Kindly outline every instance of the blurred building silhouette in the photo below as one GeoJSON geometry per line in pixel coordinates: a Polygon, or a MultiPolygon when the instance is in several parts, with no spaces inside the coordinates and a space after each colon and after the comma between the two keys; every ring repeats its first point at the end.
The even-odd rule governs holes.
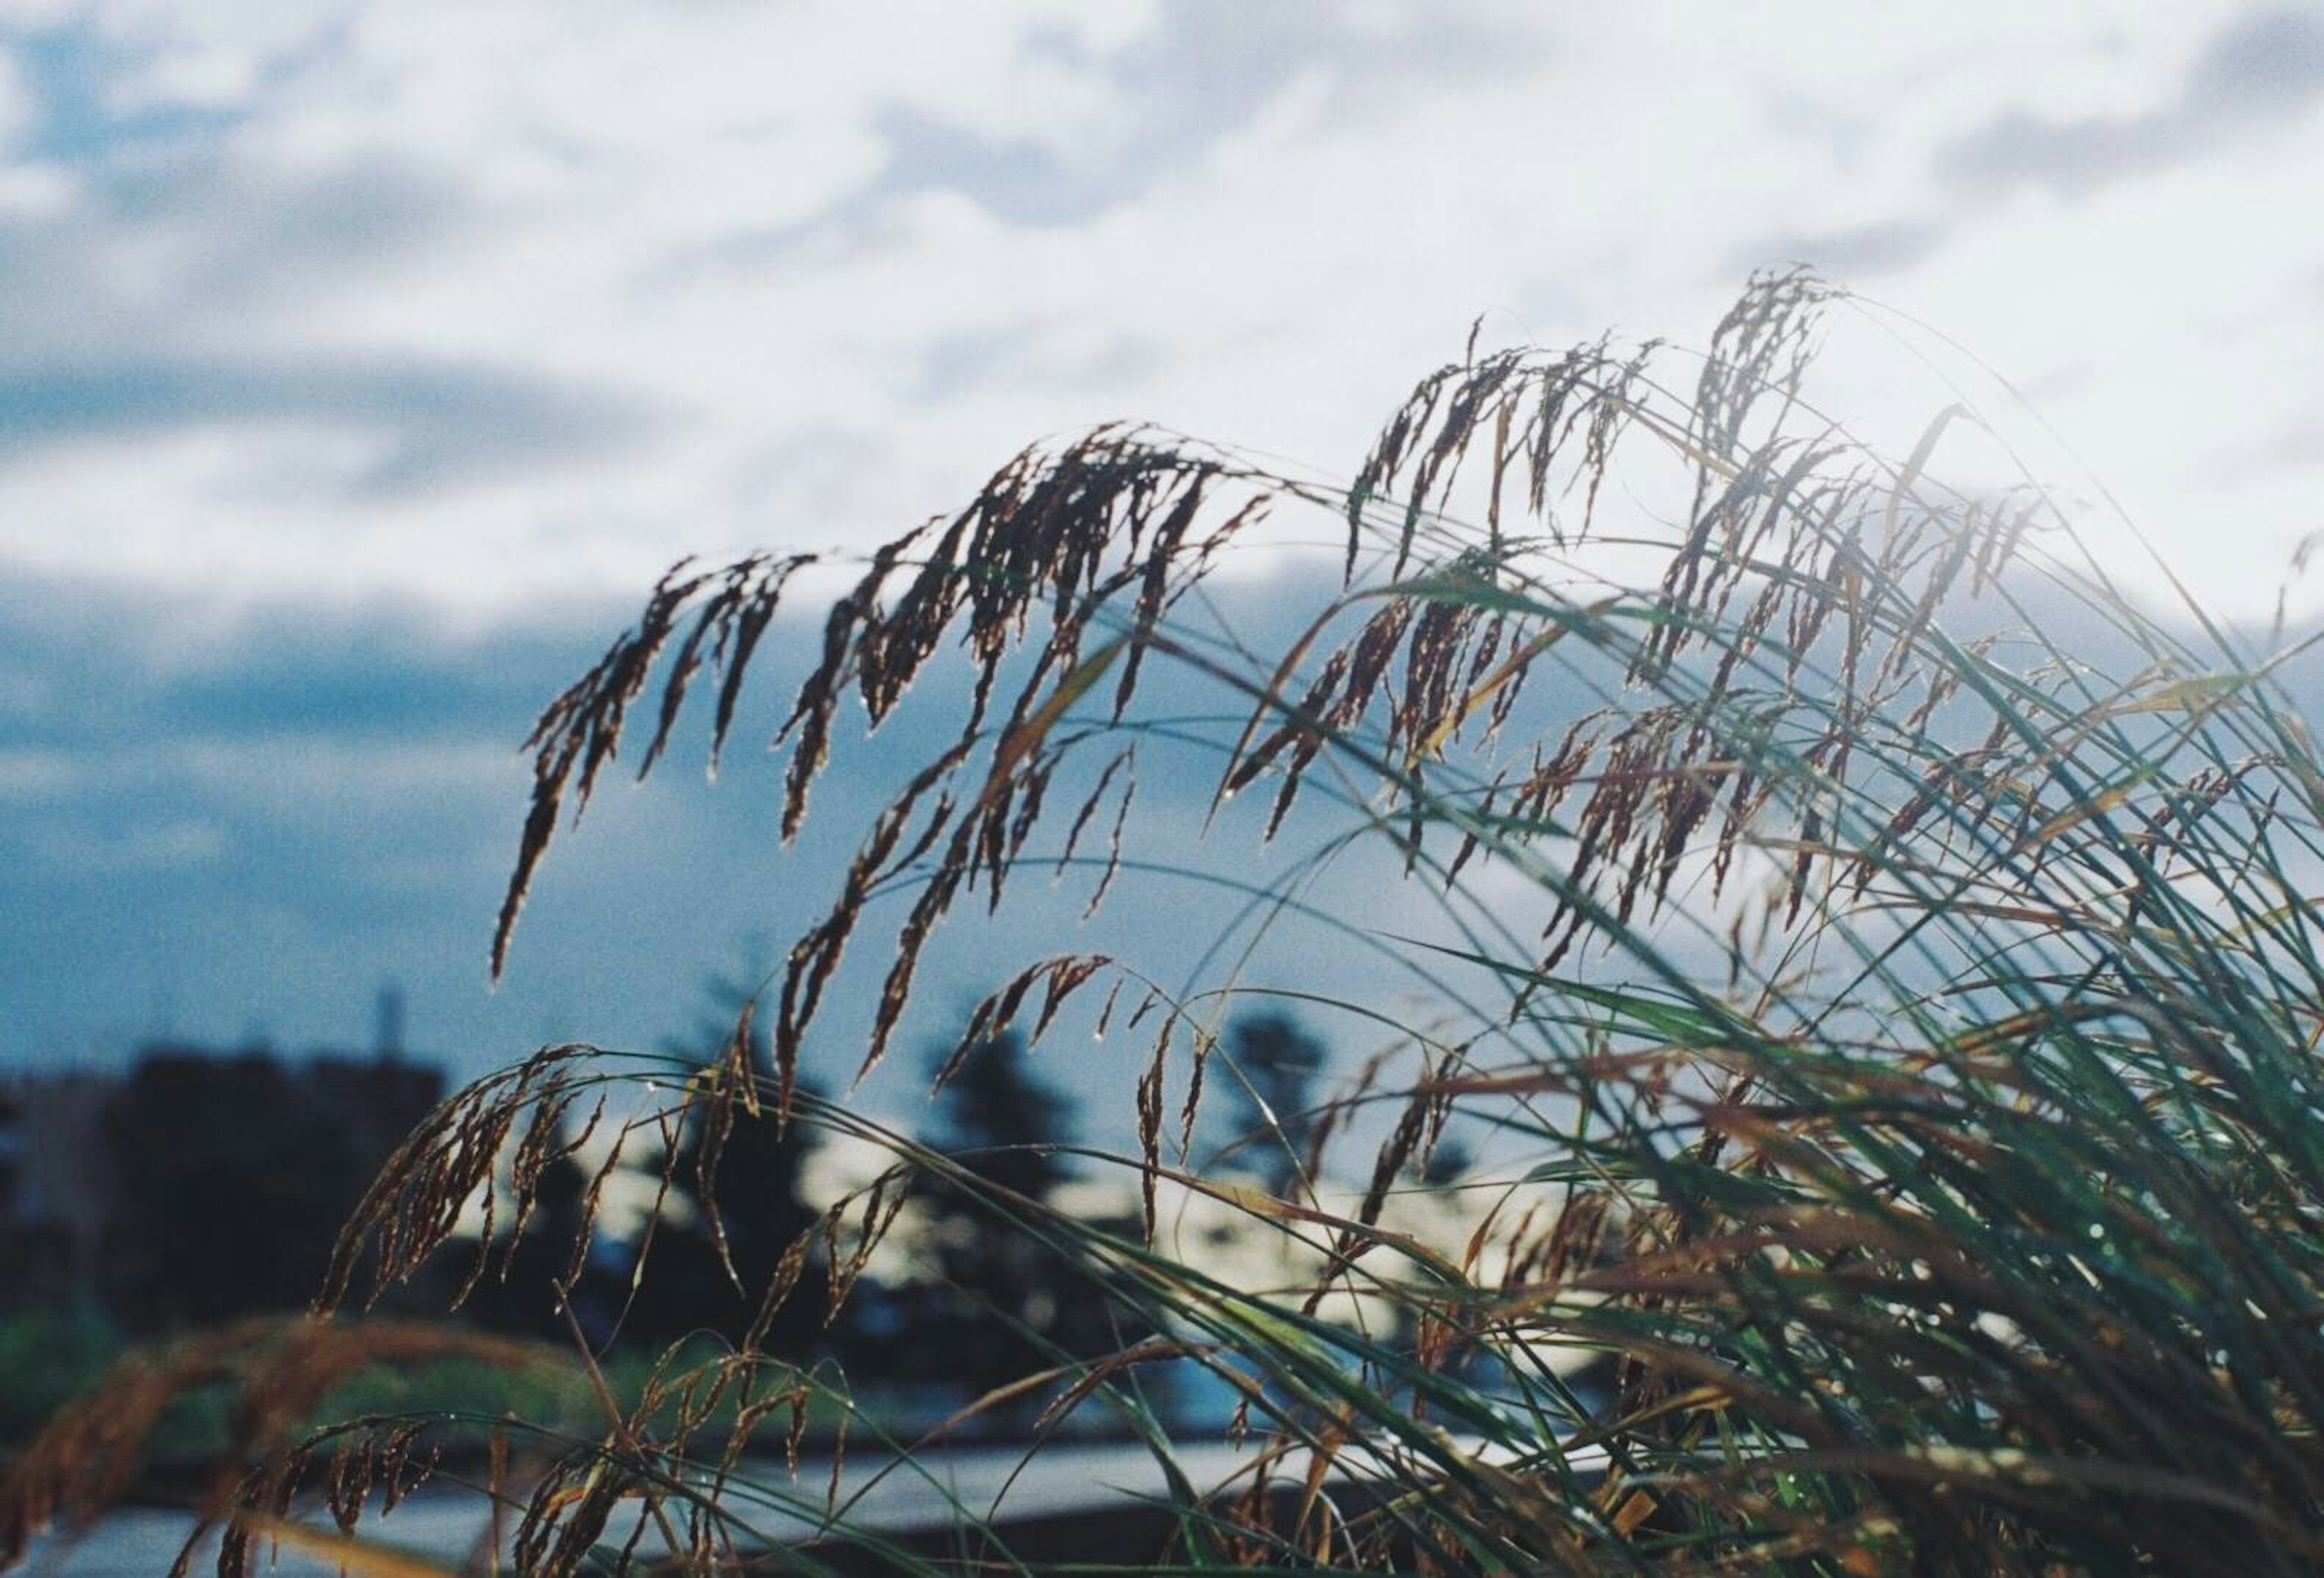
{"type": "Polygon", "coordinates": [[[93,1299],[98,1284],[111,1195],[104,1181],[104,1112],[119,1082],[91,1074],[65,1073],[21,1078],[0,1084],[0,1302],[11,1306],[59,1306],[93,1299]]]}
{"type": "Polygon", "coordinates": [[[446,1094],[441,1070],[401,1055],[399,1019],[383,999],[382,1029],[396,1035],[368,1053],[327,1049],[285,1057],[264,1046],[223,1048],[175,1040],[147,1044],[123,1075],[75,1072],[23,1076],[0,1083],[0,1303],[16,1306],[99,1306],[132,1331],[164,1330],[247,1313],[303,1306],[317,1287],[342,1222],[392,1151],[446,1094]]]}

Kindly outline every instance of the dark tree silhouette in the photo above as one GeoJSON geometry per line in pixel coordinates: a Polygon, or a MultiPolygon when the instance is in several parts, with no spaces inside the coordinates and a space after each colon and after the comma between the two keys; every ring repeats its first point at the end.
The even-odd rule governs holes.
{"type": "Polygon", "coordinates": [[[115,1198],[104,1295],[125,1326],[139,1333],[171,1330],[252,1313],[300,1309],[316,1295],[344,1220],[394,1145],[441,1095],[436,1071],[398,1059],[316,1058],[291,1065],[258,1047],[226,1056],[198,1048],[155,1047],[146,1052],[109,1103],[104,1118],[105,1158],[90,1159],[115,1198]]]}
{"type": "MultiPolygon", "coordinates": [[[[814,1224],[818,1213],[800,1198],[800,1181],[814,1142],[814,1130],[803,1122],[783,1126],[770,1107],[755,1115],[739,1107],[728,1112],[732,1128],[714,1140],[702,1109],[690,1114],[680,1131],[669,1175],[677,1210],[666,1211],[646,1249],[647,1267],[621,1324],[623,1340],[659,1346],[704,1330],[734,1341],[751,1325],[787,1249],[814,1224]]],[[[809,1281],[779,1307],[763,1342],[769,1352],[788,1359],[805,1358],[823,1337],[825,1306],[809,1281]]],[[[713,1017],[687,1048],[710,1059],[732,1029],[746,992],[733,983],[717,980],[709,989],[715,1006],[728,1011],[723,1022],[713,1017]]],[[[753,1029],[745,1049],[750,1066],[770,1087],[774,1076],[765,1034],[753,1029]]]]}
{"type": "MultiPolygon", "coordinates": [[[[494,1243],[484,1273],[475,1281],[460,1310],[466,1318],[493,1332],[567,1342],[576,1322],[592,1344],[602,1341],[610,1326],[617,1292],[616,1279],[601,1262],[585,1256],[576,1274],[575,1248],[587,1226],[588,1169],[570,1155],[549,1164],[537,1182],[521,1234],[494,1243]],[[569,1303],[574,1322],[565,1314],[569,1303]]],[[[431,1263],[427,1275],[439,1287],[453,1291],[466,1279],[475,1261],[452,1254],[431,1263]]]]}
{"type": "Polygon", "coordinates": [[[1214,1086],[1224,1094],[1229,1137],[1219,1161],[1262,1177],[1272,1192],[1282,1195],[1299,1179],[1314,1127],[1314,1089],[1327,1056],[1325,1045],[1286,1011],[1268,1010],[1233,1020],[1223,1034],[1224,1049],[1232,1066],[1214,1086]]]}
{"type": "MultiPolygon", "coordinates": [[[[888,1345],[897,1378],[944,1382],[979,1395],[1070,1358],[1089,1358],[1113,1352],[1133,1334],[1120,1329],[1102,1289],[1075,1252],[1014,1220],[1017,1200],[1047,1204],[1074,1176],[1070,1160],[1056,1149],[1073,1140],[1074,1109],[1070,1099],[1035,1074],[1022,1037],[1012,1031],[974,1046],[938,1094],[936,1122],[925,1140],[951,1156],[972,1176],[965,1183],[929,1178],[914,1186],[934,1217],[931,1241],[937,1283],[905,1297],[903,1340],[888,1345]]],[[[1020,1425],[1039,1407],[1040,1398],[1027,1398],[995,1412],[999,1423],[1020,1425]]],[[[1135,1232],[1135,1220],[1124,1219],[1123,1231],[1135,1232]]]]}

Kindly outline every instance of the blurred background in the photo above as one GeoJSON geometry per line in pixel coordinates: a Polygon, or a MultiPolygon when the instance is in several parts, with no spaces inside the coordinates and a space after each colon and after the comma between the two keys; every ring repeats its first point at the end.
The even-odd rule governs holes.
{"type": "MultiPolygon", "coordinates": [[[[1864,295],[1841,404],[1911,443],[1966,364],[1923,365],[1891,337],[1918,321],[1954,337],[2006,378],[2028,453],[2049,477],[2114,497],[2126,584],[2169,596],[2136,532],[2232,618],[2269,618],[2324,475],[2324,10],[2235,4],[1519,5],[1226,0],[858,6],[7,0],[0,5],[0,1301],[73,1316],[38,1328],[39,1352],[296,1302],[346,1201],[392,1140],[447,1087],[553,1039],[690,1046],[814,915],[857,828],[844,820],[783,853],[765,762],[610,788],[547,866],[497,991],[484,962],[530,779],[517,748],[539,706],[586,667],[673,558],[770,547],[867,547],[955,503],[1027,439],[1106,418],[1144,419],[1346,475],[1412,383],[1469,342],[1559,344],[1611,330],[1701,345],[1749,270],[1800,259],[1864,295]],[[188,1230],[208,1189],[239,1199],[285,1250],[279,1280],[188,1230]]],[[[1033,1070],[1048,1122],[1122,1129],[1129,1071],[1083,1057],[1033,1070]]],[[[907,1058],[864,1087],[868,1108],[937,1132],[979,1120],[927,1106],[921,1063],[907,1058]]],[[[930,968],[964,1002],[1006,955],[967,934],[930,968]]],[[[836,1088],[855,1065],[842,1015],[810,1074],[836,1088]]],[[[915,749],[903,721],[853,769],[875,779],[915,749]]],[[[773,646],[813,640],[813,587],[773,646]]],[[[1296,1067],[1330,1056],[1284,1024],[1296,1067]]]]}

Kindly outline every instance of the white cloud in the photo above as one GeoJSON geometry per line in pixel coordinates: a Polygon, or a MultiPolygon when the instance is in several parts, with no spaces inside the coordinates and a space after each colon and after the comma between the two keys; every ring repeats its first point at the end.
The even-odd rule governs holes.
{"type": "Polygon", "coordinates": [[[32,122],[35,107],[21,69],[12,55],[0,54],[0,150],[13,149],[32,122]]]}
{"type": "Polygon", "coordinates": [[[51,824],[37,828],[25,841],[34,860],[87,877],[110,877],[215,863],[226,850],[227,840],[223,829],[206,820],[165,817],[124,825],[83,826],[51,824]]]}
{"type": "MultiPolygon", "coordinates": [[[[2013,127],[2194,127],[2243,14],[2226,5],[1971,6],[1900,18],[1834,4],[1772,13],[1673,5],[1545,12],[1520,40],[1506,7],[1215,8],[1185,0],[1112,8],[1028,0],[1004,7],[607,6],[351,5],[341,14],[101,6],[114,115],[169,107],[208,115],[117,170],[80,171],[27,227],[13,287],[45,309],[3,333],[22,357],[255,356],[276,367],[429,364],[655,412],[631,442],[552,446],[384,495],[363,484],[401,419],[263,408],[17,448],[0,471],[0,561],[261,595],[424,596],[491,618],[543,597],[635,588],[679,551],[875,539],[956,499],[1027,437],[1104,416],[1142,415],[1342,471],[1408,381],[1451,354],[1480,310],[1491,336],[1562,340],[1616,326],[1699,342],[1748,261],[1818,251],[2011,374],[2212,596],[2246,602],[2311,516],[2314,462],[2272,436],[2309,431],[2311,348],[2324,328],[2324,224],[2303,197],[2324,138],[2316,100],[2285,89],[2226,130],[2154,142],[2089,189],[1961,173],[1961,150],[2013,127]]],[[[1838,395],[1894,414],[1904,442],[1949,394],[1923,375],[1844,372],[1838,395]]],[[[23,161],[0,172],[0,198],[44,179],[23,161]]]]}
{"type": "Polygon", "coordinates": [[[54,799],[62,795],[83,779],[80,764],[69,753],[50,749],[14,747],[0,749],[0,802],[54,799]]]}

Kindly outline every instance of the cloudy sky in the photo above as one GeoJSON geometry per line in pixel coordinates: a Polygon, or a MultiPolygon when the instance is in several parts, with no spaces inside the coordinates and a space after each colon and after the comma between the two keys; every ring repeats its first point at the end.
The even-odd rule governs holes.
{"type": "Polygon", "coordinates": [[[763,781],[615,794],[552,862],[505,989],[485,994],[482,946],[525,782],[512,749],[540,701],[582,666],[679,552],[868,543],[955,501],[1028,437],[1108,417],[1138,416],[1344,472],[1412,380],[1482,335],[1555,344],[1613,329],[1698,344],[1751,267],[1803,258],[1878,304],[1851,313],[1890,371],[1856,374],[1866,404],[1921,420],[1953,393],[1912,355],[1941,329],[2008,377],[2047,466],[2088,468],[2208,600],[2246,614],[2269,605],[2294,541],[2324,524],[2324,7],[2217,5],[1551,5],[1216,0],[834,5],[801,0],[617,4],[0,0],[0,1060],[116,1057],[151,1029],[296,1043],[360,1038],[377,979],[406,982],[420,1044],[477,1068],[553,1033],[644,1040],[683,1024],[696,977],[801,920],[812,881],[771,852],[763,781]]]}

